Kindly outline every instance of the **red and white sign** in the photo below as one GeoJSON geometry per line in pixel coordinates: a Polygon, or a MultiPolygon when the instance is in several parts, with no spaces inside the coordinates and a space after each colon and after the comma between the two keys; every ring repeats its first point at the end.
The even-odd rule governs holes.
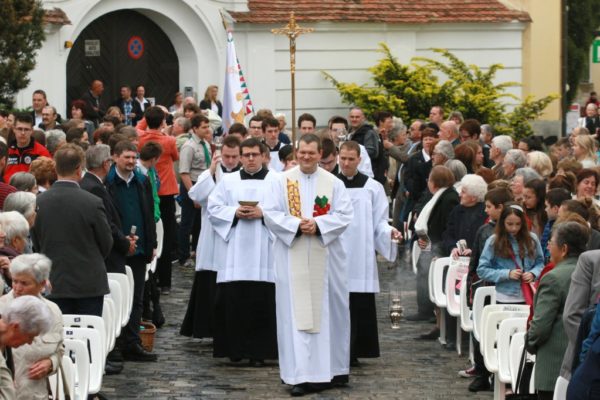
{"type": "Polygon", "coordinates": [[[127,46],[128,53],[131,58],[135,60],[139,59],[143,56],[144,52],[144,43],[141,37],[137,36],[132,36],[129,40],[127,46]]]}

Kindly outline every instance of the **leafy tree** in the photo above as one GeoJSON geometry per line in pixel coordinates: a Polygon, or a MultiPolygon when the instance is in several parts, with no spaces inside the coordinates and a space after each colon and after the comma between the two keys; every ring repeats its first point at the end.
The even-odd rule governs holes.
{"type": "Polygon", "coordinates": [[[30,81],[28,74],[35,66],[36,51],[40,48],[45,38],[43,27],[43,21],[44,11],[40,0],[0,0],[0,10],[2,10],[2,18],[0,24],[0,108],[12,109],[14,101],[14,95],[20,90],[26,88],[30,81]]]}
{"type": "Polygon", "coordinates": [[[594,33],[600,25],[600,0],[568,0],[567,33],[567,81],[569,88],[566,94],[565,104],[571,104],[576,95],[579,88],[579,84],[584,78],[586,71],[589,67],[589,49],[594,39],[594,33]]]}
{"type": "Polygon", "coordinates": [[[493,83],[496,73],[503,68],[500,64],[491,65],[486,71],[475,65],[468,65],[446,49],[432,49],[443,57],[444,62],[422,57],[414,58],[410,65],[402,65],[392,54],[388,46],[382,43],[380,51],[385,55],[377,64],[369,69],[373,77],[374,86],[340,82],[326,72],[324,74],[336,87],[344,102],[360,106],[368,116],[382,109],[389,110],[405,120],[416,119],[427,119],[431,106],[440,105],[446,110],[459,110],[468,118],[474,118],[484,123],[492,124],[498,132],[511,134],[515,139],[533,134],[529,121],[539,117],[547,105],[559,96],[553,95],[537,100],[527,98],[511,112],[507,112],[506,100],[519,101],[516,97],[506,91],[510,87],[519,86],[516,82],[493,83]],[[446,76],[442,83],[438,76],[446,76]]]}

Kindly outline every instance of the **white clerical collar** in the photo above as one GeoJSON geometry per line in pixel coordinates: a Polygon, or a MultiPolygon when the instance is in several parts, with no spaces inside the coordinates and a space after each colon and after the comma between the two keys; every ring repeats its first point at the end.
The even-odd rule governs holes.
{"type": "Polygon", "coordinates": [[[429,154],[425,151],[425,149],[422,150],[423,157],[426,163],[427,162],[431,159],[431,158],[429,154]]]}
{"type": "Polygon", "coordinates": [[[342,171],[342,174],[346,179],[350,181],[354,179],[358,174],[358,170],[356,170],[354,174],[355,175],[350,176],[346,176],[342,171]]]}
{"type": "Polygon", "coordinates": [[[253,176],[261,172],[263,168],[261,164],[261,167],[256,171],[252,173],[246,170],[244,170],[248,175],[253,176]]]}

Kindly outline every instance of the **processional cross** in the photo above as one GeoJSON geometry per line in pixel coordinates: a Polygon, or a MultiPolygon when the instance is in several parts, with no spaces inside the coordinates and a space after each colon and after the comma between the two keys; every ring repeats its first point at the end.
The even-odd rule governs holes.
{"type": "Polygon", "coordinates": [[[290,56],[291,91],[292,126],[292,145],[294,158],[295,158],[296,142],[296,123],[295,110],[296,112],[295,103],[295,74],[296,62],[295,58],[296,54],[296,39],[299,35],[313,32],[315,28],[304,28],[299,26],[296,22],[294,12],[291,12],[289,22],[285,27],[271,30],[272,34],[285,35],[289,37],[290,56]]]}

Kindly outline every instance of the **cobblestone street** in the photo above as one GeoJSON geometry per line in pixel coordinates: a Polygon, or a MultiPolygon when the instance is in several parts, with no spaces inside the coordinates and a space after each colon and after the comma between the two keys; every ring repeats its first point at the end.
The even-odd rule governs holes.
{"type": "MultiPolygon", "coordinates": [[[[167,324],[156,333],[155,350],[159,357],[159,363],[126,363],[123,372],[116,376],[104,376],[103,393],[110,399],[265,399],[289,399],[289,387],[280,383],[277,362],[268,363],[266,368],[257,369],[212,358],[212,347],[210,342],[179,336],[179,327],[186,309],[194,270],[173,266],[173,287],[170,296],[163,296],[161,301],[164,307],[167,324]]],[[[381,292],[377,296],[380,343],[382,356],[377,359],[361,360],[361,366],[352,370],[348,387],[328,391],[306,397],[316,399],[334,399],[341,398],[364,399],[492,399],[492,392],[473,394],[466,390],[470,380],[458,377],[457,371],[467,366],[467,357],[445,350],[436,342],[415,341],[414,337],[429,330],[432,324],[403,322],[400,330],[391,330],[387,312],[389,290],[401,290],[405,315],[415,313],[415,277],[407,261],[401,261],[399,267],[389,270],[386,262],[380,265],[381,292]]]]}

